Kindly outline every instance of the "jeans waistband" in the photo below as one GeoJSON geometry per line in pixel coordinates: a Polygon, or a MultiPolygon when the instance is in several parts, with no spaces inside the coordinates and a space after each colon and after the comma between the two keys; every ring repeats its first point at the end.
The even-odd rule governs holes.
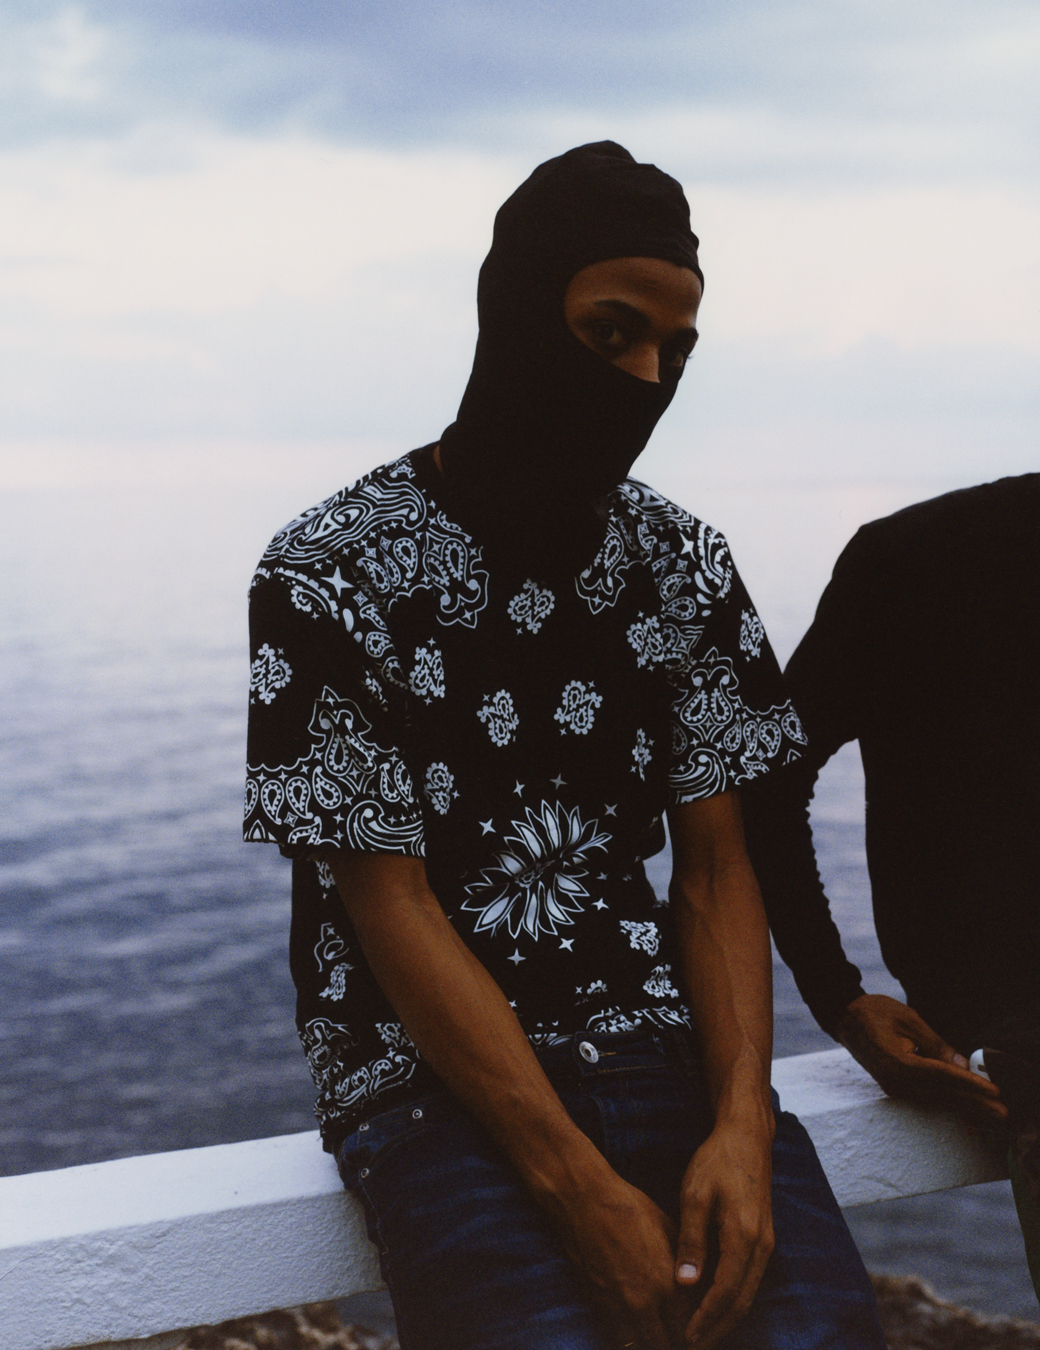
{"type": "Polygon", "coordinates": [[[605,1068],[614,1058],[643,1055],[690,1067],[699,1063],[700,1058],[695,1038],[689,1028],[650,1026],[622,1032],[604,1032],[578,1031],[551,1045],[535,1046],[535,1053],[545,1067],[556,1067],[570,1062],[586,1073],[602,1063],[605,1068]]]}

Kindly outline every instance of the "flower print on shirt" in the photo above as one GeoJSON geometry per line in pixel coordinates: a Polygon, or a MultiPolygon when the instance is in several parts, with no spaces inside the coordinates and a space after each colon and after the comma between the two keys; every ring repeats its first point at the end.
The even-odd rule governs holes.
{"type": "Polygon", "coordinates": [[[621,929],[627,933],[631,947],[636,950],[641,950],[654,957],[658,952],[660,937],[657,925],[651,921],[635,921],[621,920],[620,925],[621,929]]]}
{"type": "Polygon", "coordinates": [[[759,658],[762,644],[765,639],[765,629],[760,618],[754,611],[745,609],[741,614],[741,622],[739,643],[741,651],[754,658],[759,658]]]}
{"type": "Polygon", "coordinates": [[[442,652],[432,643],[428,646],[418,646],[415,651],[415,664],[409,679],[410,688],[416,696],[422,698],[428,704],[435,698],[443,699],[445,695],[445,679],[442,652]]]}
{"type": "Polygon", "coordinates": [[[653,615],[646,617],[640,614],[637,622],[630,625],[627,631],[627,639],[637,656],[637,665],[641,668],[647,665],[663,661],[666,655],[664,638],[658,618],[653,615]]]}
{"type": "Polygon", "coordinates": [[[508,613],[520,633],[525,625],[531,633],[537,633],[545,620],[551,613],[555,605],[555,597],[551,589],[539,587],[533,580],[528,579],[524,583],[519,593],[509,602],[508,613]]]}
{"type": "Polygon", "coordinates": [[[617,1008],[611,1008],[589,1020],[587,1026],[589,1031],[602,1034],[633,1031],[641,1025],[641,1019],[638,1015],[630,1016],[620,1012],[617,1008]]]}
{"type": "Polygon", "coordinates": [[[353,969],[352,965],[344,962],[334,967],[330,974],[328,986],[320,992],[319,997],[336,1001],[342,1000],[346,992],[346,976],[353,969]]]}
{"type": "Polygon", "coordinates": [[[252,663],[250,670],[250,690],[268,706],[273,700],[278,690],[287,686],[291,678],[292,672],[281,651],[276,652],[269,644],[265,643],[259,648],[257,657],[252,663]]]}
{"type": "Polygon", "coordinates": [[[484,724],[493,743],[500,746],[505,746],[513,739],[520,720],[515,712],[511,695],[505,689],[497,691],[492,698],[485,697],[484,705],[477,713],[478,719],[484,724]]]}
{"type": "Polygon", "coordinates": [[[652,758],[652,751],[653,741],[647,737],[644,729],[638,729],[637,734],[636,744],[632,751],[632,757],[635,762],[632,767],[632,772],[638,772],[641,781],[645,781],[645,771],[652,758]]]}
{"type": "Polygon", "coordinates": [[[667,965],[661,965],[654,968],[649,979],[643,983],[643,990],[653,998],[678,998],[679,994],[671,979],[671,968],[667,965]]]}
{"type": "Polygon", "coordinates": [[[459,795],[454,789],[454,776],[443,762],[437,762],[428,766],[424,786],[426,795],[436,811],[442,815],[447,813],[453,799],[459,795]]]}
{"type": "Polygon", "coordinates": [[[561,732],[571,731],[580,735],[586,735],[593,726],[596,709],[602,705],[602,696],[595,692],[594,686],[578,680],[572,680],[564,688],[560,705],[554,714],[555,720],[561,724],[561,732]]]}
{"type": "Polygon", "coordinates": [[[555,936],[558,924],[570,925],[589,893],[584,884],[590,870],[589,851],[604,851],[610,836],[598,830],[597,821],[583,822],[577,808],[570,811],[555,803],[543,802],[539,813],[527,807],[526,819],[512,821],[513,834],[505,836],[506,848],[496,856],[495,865],[484,870],[478,883],[469,885],[462,909],[480,915],[475,927],[475,932],[496,931],[504,924],[513,939],[523,930],[536,940],[542,932],[555,936]]]}

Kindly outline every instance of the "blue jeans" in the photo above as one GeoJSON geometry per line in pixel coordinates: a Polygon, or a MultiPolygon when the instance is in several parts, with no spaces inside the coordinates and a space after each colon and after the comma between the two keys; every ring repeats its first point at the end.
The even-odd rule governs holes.
{"type": "MultiPolygon", "coordinates": [[[[343,1142],[337,1158],[345,1185],[361,1198],[395,1309],[402,1350],[617,1350],[617,1340],[589,1303],[573,1266],[561,1255],[540,1211],[488,1137],[446,1090],[433,1082],[407,1102],[371,1117],[343,1142]]],[[[682,1030],[581,1036],[537,1054],[567,1110],[617,1172],[677,1220],[680,1182],[690,1158],[709,1133],[712,1121],[692,1041],[682,1030]],[[582,1055],[578,1046],[595,1046],[596,1062],[582,1055]]],[[[869,1280],[808,1137],[796,1118],[777,1109],[773,1213],[776,1244],[751,1312],[725,1343],[730,1350],[885,1350],[869,1280]]]]}

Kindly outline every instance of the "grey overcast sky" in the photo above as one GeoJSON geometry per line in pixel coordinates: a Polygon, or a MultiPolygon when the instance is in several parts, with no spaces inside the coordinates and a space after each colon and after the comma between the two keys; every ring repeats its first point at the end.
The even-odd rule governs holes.
{"type": "Polygon", "coordinates": [[[1,482],[25,481],[116,444],[159,455],[166,446],[351,444],[374,456],[435,437],[452,415],[472,356],[474,280],[497,204],[538,161],[573,144],[610,135],[686,184],[707,274],[702,346],[654,451],[674,464],[692,451],[732,478],[960,474],[967,482],[1036,464],[1040,338],[1040,5],[990,0],[823,0],[660,3],[438,3],[434,0],[97,1],[4,0],[0,4],[0,428],[6,448],[1,482]]]}

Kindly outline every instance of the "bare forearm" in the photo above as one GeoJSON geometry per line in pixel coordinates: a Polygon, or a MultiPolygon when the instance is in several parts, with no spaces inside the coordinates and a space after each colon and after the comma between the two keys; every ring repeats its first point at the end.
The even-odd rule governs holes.
{"type": "Polygon", "coordinates": [[[541,1203],[551,1209],[607,1166],[592,1144],[572,1122],[544,1074],[517,1019],[497,984],[464,944],[429,891],[421,862],[397,874],[408,878],[408,885],[385,885],[379,859],[350,855],[328,860],[373,973],[419,1051],[450,1090],[490,1133],[541,1203]]]}
{"type": "Polygon", "coordinates": [[[697,840],[679,837],[676,847],[676,865],[669,894],[676,924],[682,976],[702,1051],[708,1084],[717,1112],[728,1107],[734,1092],[767,1100],[772,1046],[771,961],[768,927],[754,875],[742,848],[723,849],[718,856],[696,848],[697,840]]]}
{"type": "Polygon", "coordinates": [[[709,879],[697,904],[677,903],[673,894],[683,967],[683,977],[703,1053],[707,1083],[718,1113],[754,1097],[768,1099],[772,1039],[771,970],[768,930],[752,879],[729,875],[709,879]]]}

